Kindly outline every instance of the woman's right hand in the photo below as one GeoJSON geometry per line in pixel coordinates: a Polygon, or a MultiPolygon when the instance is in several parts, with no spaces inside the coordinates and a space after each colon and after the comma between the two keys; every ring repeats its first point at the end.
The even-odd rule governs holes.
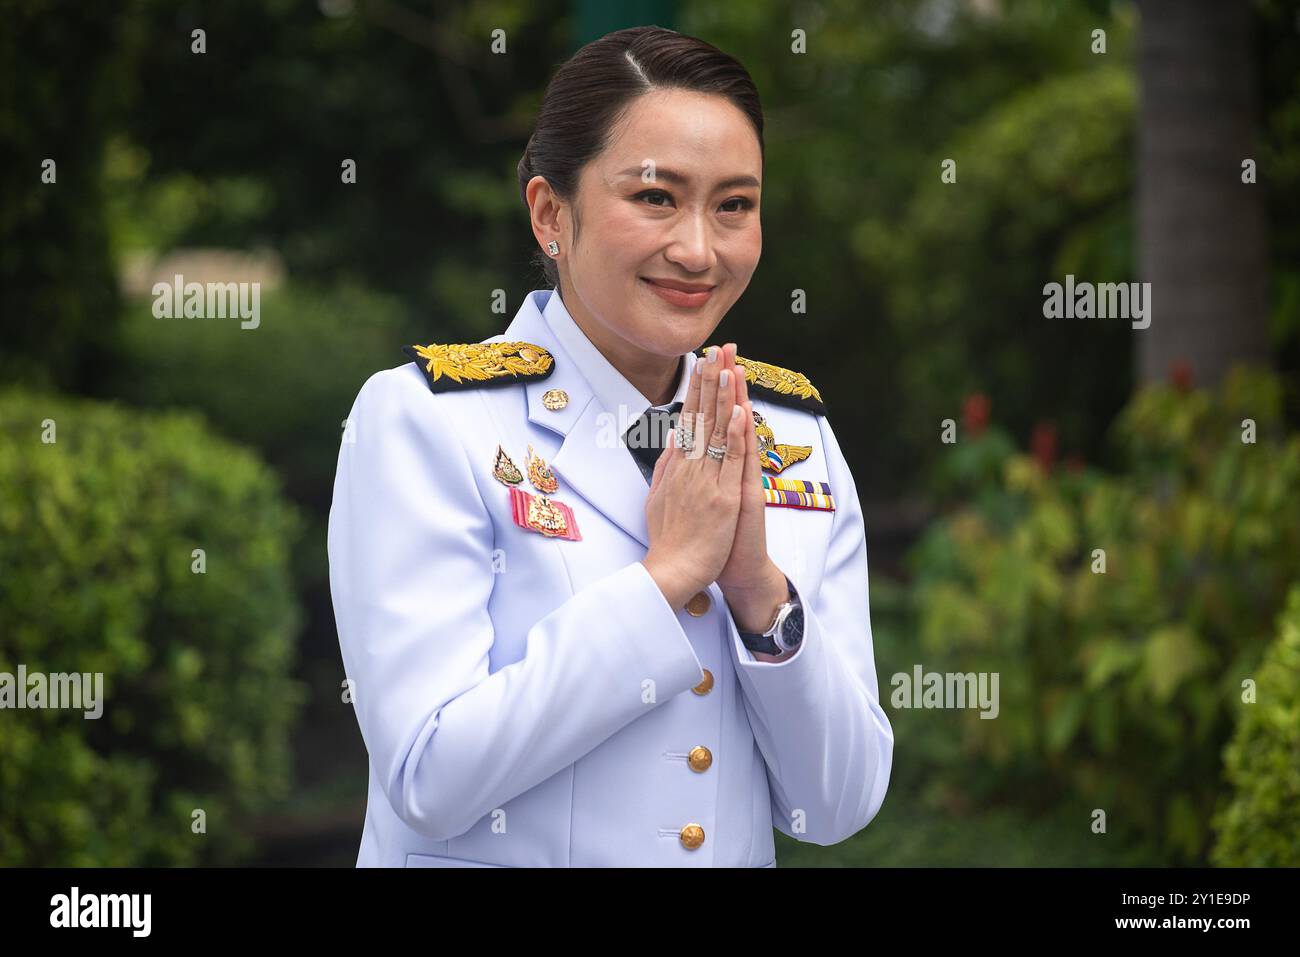
{"type": "Polygon", "coordinates": [[[646,513],[650,545],[643,563],[673,609],[682,608],[689,599],[717,579],[730,555],[739,516],[748,417],[736,400],[735,343],[708,349],[713,361],[697,359],[681,414],[683,424],[694,424],[694,451],[688,453],[678,447],[672,432],[657,461],[646,503],[646,513]],[[726,456],[720,461],[704,453],[707,445],[726,446],[726,456]]]}

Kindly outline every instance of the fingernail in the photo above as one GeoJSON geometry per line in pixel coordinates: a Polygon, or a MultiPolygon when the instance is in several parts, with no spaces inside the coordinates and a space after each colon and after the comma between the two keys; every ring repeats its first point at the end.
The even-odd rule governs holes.
{"type": "Polygon", "coordinates": [[[731,418],[733,421],[737,418],[741,411],[741,407],[738,405],[733,405],[732,413],[731,414],[731,418]]]}
{"type": "Polygon", "coordinates": [[[720,372],[719,383],[720,387],[725,387],[728,385],[729,371],[724,369],[720,372]]]}
{"type": "Polygon", "coordinates": [[[708,362],[716,362],[717,359],[718,349],[717,347],[709,347],[708,351],[708,362]]]}
{"type": "Polygon", "coordinates": [[[698,361],[693,363],[692,370],[692,377],[697,378],[701,375],[702,363],[698,361]]]}

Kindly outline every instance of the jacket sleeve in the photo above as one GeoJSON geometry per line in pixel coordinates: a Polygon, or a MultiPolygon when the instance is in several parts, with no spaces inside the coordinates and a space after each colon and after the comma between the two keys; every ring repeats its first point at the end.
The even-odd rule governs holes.
{"type": "Polygon", "coordinates": [[[641,562],[631,562],[574,595],[530,627],[523,658],[489,674],[494,629],[488,606],[495,580],[493,523],[477,487],[466,450],[414,365],[377,373],[362,386],[349,416],[339,456],[328,529],[329,576],[340,645],[357,719],[378,780],[401,821],[434,841],[457,837],[494,809],[565,768],[652,707],[703,681],[703,669],[676,615],[641,562]]]}
{"type": "Polygon", "coordinates": [[[730,613],[726,616],[745,705],[760,751],[767,766],[776,829],[801,841],[825,845],[841,842],[869,824],[884,802],[892,763],[893,731],[880,704],[869,613],[867,560],[864,523],[854,481],[826,417],[817,417],[836,509],[820,589],[815,595],[803,591],[791,575],[805,613],[804,639],[798,651],[780,663],[757,660],[743,644],[730,613]]]}

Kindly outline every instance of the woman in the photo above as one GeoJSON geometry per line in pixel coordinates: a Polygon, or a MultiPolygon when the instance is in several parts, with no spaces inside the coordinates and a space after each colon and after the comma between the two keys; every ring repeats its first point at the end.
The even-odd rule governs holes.
{"type": "Polygon", "coordinates": [[[893,732],[879,703],[869,618],[864,528],[855,488],[815,387],[797,373],[737,356],[734,342],[699,350],[748,284],[761,250],[762,115],[757,92],[742,65],[703,41],[651,26],[615,32],[585,47],[555,73],[519,168],[520,187],[553,289],[531,292],[505,333],[480,343],[407,346],[412,362],[372,375],[354,402],[338,464],[328,542],[333,601],[352,700],[370,757],[368,808],[358,866],[776,866],[772,826],[800,840],[832,845],[863,829],[882,805],[891,767],[893,732]]]}

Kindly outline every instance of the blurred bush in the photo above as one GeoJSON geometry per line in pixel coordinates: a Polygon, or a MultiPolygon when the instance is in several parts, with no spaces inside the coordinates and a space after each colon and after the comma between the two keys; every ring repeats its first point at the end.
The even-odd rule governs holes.
{"type": "Polygon", "coordinates": [[[288,553],[299,523],[271,471],[252,454],[212,435],[196,416],[144,413],[127,407],[7,390],[0,401],[0,671],[103,673],[103,714],[88,720],[80,710],[7,711],[0,740],[0,865],[169,865],[235,861],[249,850],[237,827],[240,816],[287,792],[289,770],[288,733],[302,694],[288,677],[299,618],[288,569],[288,553]],[[194,809],[206,814],[206,834],[191,832],[194,809]],[[196,573],[194,549],[204,550],[205,573],[196,573]]]}
{"type": "MultiPolygon", "coordinates": [[[[152,314],[150,300],[133,302],[119,323],[116,368],[112,383],[115,394],[146,406],[182,407],[199,411],[222,434],[255,447],[283,474],[294,497],[329,504],[344,419],[360,386],[374,371],[408,362],[400,346],[419,337],[397,301],[354,285],[322,286],[289,282],[261,295],[259,326],[245,329],[234,319],[159,319],[152,314]]],[[[451,331],[429,324],[418,333],[433,338],[451,331]]]]}
{"type": "Polygon", "coordinates": [[[0,291],[4,292],[0,318],[4,347],[0,351],[0,380],[45,388],[92,390],[99,386],[103,352],[120,304],[104,209],[107,192],[99,174],[105,142],[134,85],[128,68],[137,43],[118,4],[52,4],[23,0],[0,0],[0,62],[5,66],[0,87],[0,221],[0,291]]]}
{"type": "Polygon", "coordinates": [[[966,429],[935,486],[963,504],[932,526],[909,557],[917,578],[913,595],[927,670],[1000,673],[1001,710],[995,721],[963,713],[960,740],[944,745],[928,800],[1011,800],[1028,809],[1073,804],[1083,828],[1098,807],[1115,826],[1133,830],[1174,861],[1203,859],[1220,779],[1219,758],[1239,707],[1240,681],[1254,674],[1289,585],[1300,575],[1300,437],[1284,434],[1278,378],[1238,366],[1215,394],[1178,384],[1149,386],[1137,394],[1116,423],[1115,436],[1129,469],[1110,476],[1080,466],[1059,470],[1049,436],[1040,433],[1035,455],[998,453],[1010,443],[996,428],[966,429]],[[1256,442],[1243,442],[1244,420],[1254,420],[1256,442]]]}
{"type": "Polygon", "coordinates": [[[898,329],[900,390],[910,398],[895,411],[903,432],[917,437],[917,456],[935,465],[934,423],[951,414],[962,394],[979,382],[990,383],[992,400],[1012,434],[1026,434],[1034,416],[1043,411],[1056,416],[1066,447],[1090,450],[1095,459],[1105,452],[1101,424],[1110,422],[1131,393],[1131,328],[1122,320],[1095,320],[1083,335],[1078,324],[1042,317],[1044,282],[1063,281],[1067,273],[1117,282],[1134,280],[1132,228],[1133,126],[1137,93],[1130,68],[1120,65],[1068,74],[1038,83],[1002,101],[985,117],[959,133],[935,155],[933,175],[923,177],[900,224],[866,221],[854,231],[857,249],[888,276],[888,316],[898,329]],[[955,183],[942,182],[938,170],[939,157],[955,161],[955,183]]]}
{"type": "Polygon", "coordinates": [[[1216,816],[1214,826],[1218,836],[1211,860],[1219,866],[1300,867],[1300,582],[1291,589],[1284,613],[1279,618],[1278,635],[1258,669],[1254,702],[1239,704],[1241,718],[1225,755],[1226,778],[1235,791],[1216,816]]]}
{"type": "Polygon", "coordinates": [[[221,435],[251,446],[278,471],[292,500],[305,506],[303,546],[294,557],[299,584],[324,583],[327,576],[324,535],[343,423],[360,386],[375,371],[406,362],[400,345],[427,336],[431,340],[451,332],[431,323],[417,331],[397,300],[352,285],[326,286],[288,282],[262,295],[260,325],[243,330],[238,320],[154,318],[149,301],[134,301],[120,320],[112,380],[113,393],[141,406],[197,410],[221,435]]]}

